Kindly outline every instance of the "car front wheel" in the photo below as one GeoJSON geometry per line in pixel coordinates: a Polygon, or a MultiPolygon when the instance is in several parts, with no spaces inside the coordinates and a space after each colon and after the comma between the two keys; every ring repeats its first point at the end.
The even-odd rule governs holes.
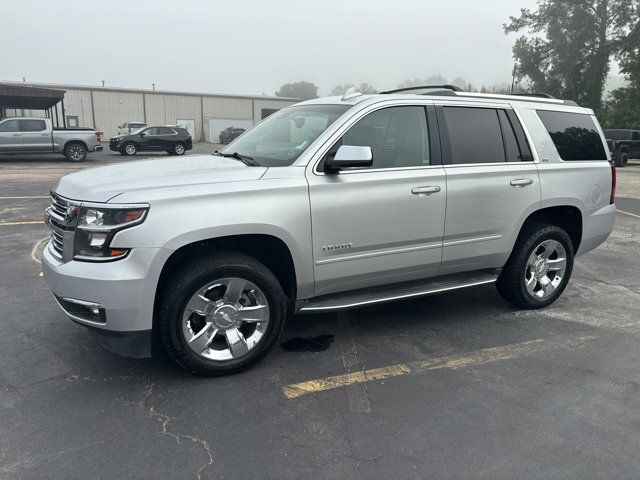
{"type": "Polygon", "coordinates": [[[133,156],[137,154],[138,150],[137,146],[133,143],[129,142],[124,145],[123,146],[121,152],[126,155],[129,156],[133,156]]]}
{"type": "Polygon", "coordinates": [[[568,234],[560,227],[548,224],[531,224],[525,228],[519,237],[512,253],[497,282],[497,289],[503,297],[515,305],[523,308],[534,309],[545,307],[554,302],[562,293],[566,287],[572,272],[574,257],[573,244],[568,234]]]}
{"type": "Polygon", "coordinates": [[[264,357],[273,346],[285,323],[287,312],[287,300],[279,282],[270,270],[250,256],[232,252],[218,252],[200,257],[183,267],[173,276],[173,280],[165,287],[159,312],[160,337],[169,356],[184,369],[196,375],[223,375],[236,373],[246,369],[264,357]]]}

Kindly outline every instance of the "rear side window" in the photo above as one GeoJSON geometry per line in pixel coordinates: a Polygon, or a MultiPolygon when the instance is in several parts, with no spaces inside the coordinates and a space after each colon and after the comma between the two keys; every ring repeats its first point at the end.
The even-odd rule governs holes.
{"type": "Polygon", "coordinates": [[[606,153],[600,136],[592,117],[587,114],[538,110],[538,115],[548,132],[562,160],[571,161],[606,160],[606,153]]]}
{"type": "Polygon", "coordinates": [[[20,127],[20,131],[25,132],[38,132],[46,130],[46,124],[44,120],[19,120],[20,127]]]}
{"type": "Polygon", "coordinates": [[[171,135],[175,134],[174,130],[170,128],[166,127],[158,127],[157,129],[158,133],[156,134],[161,135],[171,135]]]}
{"type": "Polygon", "coordinates": [[[468,107],[444,107],[444,113],[451,146],[452,164],[492,163],[505,161],[505,148],[498,113],[495,109],[468,107]]]}

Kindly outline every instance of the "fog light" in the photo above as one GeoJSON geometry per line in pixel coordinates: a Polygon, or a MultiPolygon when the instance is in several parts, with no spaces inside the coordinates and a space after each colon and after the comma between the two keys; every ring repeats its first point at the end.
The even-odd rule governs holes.
{"type": "Polygon", "coordinates": [[[107,233],[94,233],[90,234],[90,246],[95,247],[102,247],[104,244],[107,238],[107,233]]]}

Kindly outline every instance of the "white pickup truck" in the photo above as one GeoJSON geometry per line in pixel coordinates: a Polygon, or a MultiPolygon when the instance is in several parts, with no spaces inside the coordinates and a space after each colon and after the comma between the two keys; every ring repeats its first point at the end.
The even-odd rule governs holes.
{"type": "Polygon", "coordinates": [[[0,154],[27,154],[50,153],[61,153],[70,161],[78,162],[86,160],[87,152],[102,151],[100,132],[92,129],[77,128],[71,129],[53,128],[51,120],[47,118],[27,117],[12,117],[10,118],[0,119],[0,154]]]}

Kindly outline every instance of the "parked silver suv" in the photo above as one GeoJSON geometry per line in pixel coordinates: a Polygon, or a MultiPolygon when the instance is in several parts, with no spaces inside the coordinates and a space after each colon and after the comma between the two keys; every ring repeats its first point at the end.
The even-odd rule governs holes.
{"type": "Polygon", "coordinates": [[[129,356],[150,356],[153,329],[173,360],[195,374],[227,374],[241,370],[261,359],[275,343],[288,314],[339,310],[491,283],[512,303],[523,308],[543,308],[559,298],[572,273],[574,256],[588,252],[608,238],[614,223],[615,174],[602,131],[592,111],[571,102],[547,98],[471,94],[448,87],[364,96],[355,93],[303,102],[275,113],[216,154],[123,163],[86,170],[63,177],[52,193],[53,202],[45,214],[53,236],[43,255],[44,275],[64,312],[110,350],[129,356]]]}

